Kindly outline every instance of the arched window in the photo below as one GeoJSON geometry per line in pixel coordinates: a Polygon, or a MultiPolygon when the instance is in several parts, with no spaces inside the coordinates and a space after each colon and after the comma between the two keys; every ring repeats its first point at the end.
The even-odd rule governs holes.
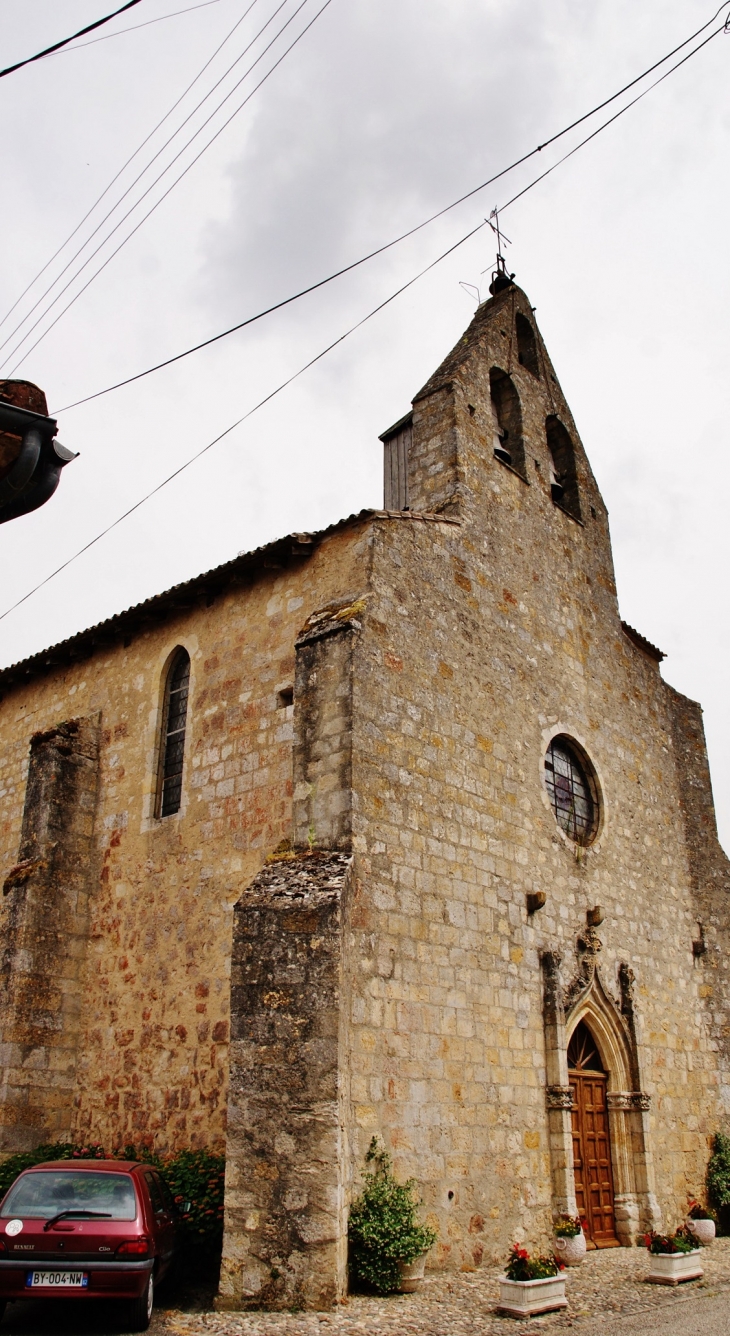
{"type": "Polygon", "coordinates": [[[540,372],[537,344],[533,328],[529,320],[519,311],[516,315],[516,332],[518,351],[518,362],[535,376],[539,378],[540,372]]]}
{"type": "Polygon", "coordinates": [[[522,417],[519,395],[510,377],[499,368],[493,367],[490,371],[490,387],[495,426],[494,455],[503,462],[508,464],[523,477],[525,477],[525,459],[522,432],[522,417]]]}
{"type": "Polygon", "coordinates": [[[585,1022],[581,1021],[576,1027],[570,1040],[568,1048],[568,1066],[571,1071],[586,1071],[604,1073],[604,1066],[591,1032],[585,1022]]]}
{"type": "Polygon", "coordinates": [[[166,683],[161,735],[157,812],[157,816],[161,818],[178,812],[181,804],[182,783],[190,671],[190,656],[183,647],[175,652],[169,668],[166,683]]]}
{"type": "Polygon", "coordinates": [[[597,832],[599,811],[597,787],[590,762],[570,739],[561,734],[551,741],[545,757],[545,782],[548,795],[557,823],[569,838],[584,846],[592,842],[597,832]]]}
{"type": "Polygon", "coordinates": [[[550,478],[552,500],[576,519],[581,520],[580,500],[577,482],[574,447],[567,430],[556,416],[550,415],[546,421],[546,431],[551,467],[550,478]]]}

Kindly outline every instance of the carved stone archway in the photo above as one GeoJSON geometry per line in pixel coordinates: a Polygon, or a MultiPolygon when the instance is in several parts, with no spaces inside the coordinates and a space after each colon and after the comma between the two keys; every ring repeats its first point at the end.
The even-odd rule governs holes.
{"type": "Polygon", "coordinates": [[[579,1021],[584,1021],[593,1035],[608,1074],[608,1102],[617,1236],[624,1246],[633,1246],[642,1232],[660,1228],[661,1218],[655,1192],[649,1137],[649,1096],[642,1091],[634,1018],[633,973],[626,963],[619,966],[620,1001],[613,998],[604,986],[597,963],[602,946],[591,919],[600,921],[595,911],[589,911],[587,927],[580,933],[577,941],[578,969],[567,989],[561,985],[561,953],[548,950],[541,954],[544,988],[543,1004],[546,1048],[547,1101],[554,1212],[577,1214],[572,1154],[571,1115],[573,1097],[568,1078],[567,1046],[579,1021]]]}

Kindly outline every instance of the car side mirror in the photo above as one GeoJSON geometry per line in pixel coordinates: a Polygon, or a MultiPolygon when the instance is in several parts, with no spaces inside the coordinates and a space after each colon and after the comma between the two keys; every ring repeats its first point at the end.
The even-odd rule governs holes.
{"type": "Polygon", "coordinates": [[[188,1200],[182,1202],[179,1206],[179,1210],[182,1215],[186,1215],[191,1210],[192,1206],[192,1202],[188,1200]]]}

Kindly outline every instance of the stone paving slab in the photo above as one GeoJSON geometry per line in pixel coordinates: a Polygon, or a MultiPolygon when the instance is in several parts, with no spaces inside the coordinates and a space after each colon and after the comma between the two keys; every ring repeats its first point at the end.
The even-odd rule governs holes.
{"type": "Polygon", "coordinates": [[[529,1321],[497,1316],[499,1266],[485,1267],[470,1273],[445,1273],[429,1276],[421,1292],[414,1295],[396,1295],[383,1298],[353,1295],[333,1313],[237,1313],[195,1312],[172,1308],[155,1313],[154,1330],[157,1336],[336,1336],[362,1332],[390,1336],[518,1336],[522,1333],[577,1328],[586,1331],[612,1328],[615,1317],[674,1309],[688,1317],[686,1304],[689,1297],[727,1295],[730,1312],[730,1238],[722,1238],[702,1252],[704,1279],[673,1288],[646,1284],[648,1257],[645,1249],[614,1249],[589,1253],[580,1267],[568,1269],[566,1291],[570,1307],[562,1313],[547,1314],[529,1321]]]}

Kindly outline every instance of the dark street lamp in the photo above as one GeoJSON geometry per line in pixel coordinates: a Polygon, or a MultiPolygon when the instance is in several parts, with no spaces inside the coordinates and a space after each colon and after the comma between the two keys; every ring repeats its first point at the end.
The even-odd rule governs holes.
{"type": "Polygon", "coordinates": [[[28,513],[43,505],[52,495],[58,485],[62,468],[77,456],[56,440],[57,422],[48,416],[45,393],[29,381],[0,381],[0,524],[28,513]]]}

